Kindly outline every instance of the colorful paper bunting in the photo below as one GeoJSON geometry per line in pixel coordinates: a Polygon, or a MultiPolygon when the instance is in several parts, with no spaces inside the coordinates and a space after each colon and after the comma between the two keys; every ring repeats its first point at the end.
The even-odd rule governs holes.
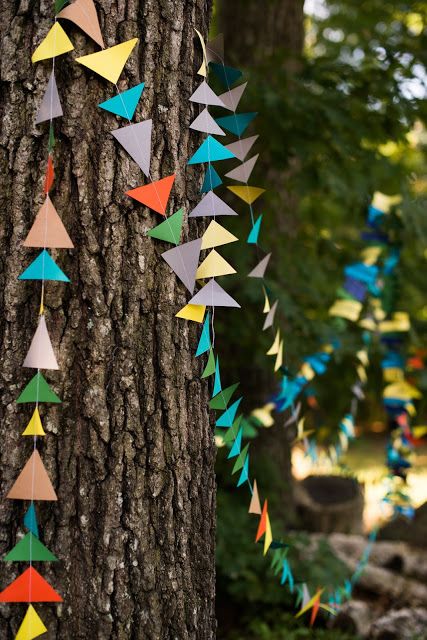
{"type": "Polygon", "coordinates": [[[72,44],[67,35],[59,23],[57,21],[49,31],[46,37],[36,49],[32,56],[32,64],[42,60],[52,58],[68,52],[74,49],[72,44]]]}
{"type": "Polygon", "coordinates": [[[262,217],[262,213],[257,219],[254,224],[248,236],[247,243],[250,244],[256,244],[258,243],[258,239],[263,216],[262,217]]]}
{"type": "Polygon", "coordinates": [[[114,84],[116,84],[127,61],[133,49],[139,40],[135,38],[101,51],[77,58],[75,61],[85,66],[114,84]]]}
{"type": "Polygon", "coordinates": [[[111,131],[112,135],[116,138],[126,151],[138,165],[146,176],[150,176],[151,143],[152,131],[152,120],[150,119],[134,124],[127,125],[118,129],[111,131]]]}
{"type": "Polygon", "coordinates": [[[167,218],[166,220],[147,232],[147,235],[151,237],[178,245],[179,244],[183,223],[184,209],[182,208],[175,213],[167,218]]]}
{"type": "Polygon", "coordinates": [[[44,430],[42,424],[39,412],[37,405],[34,410],[33,414],[26,428],[22,434],[22,436],[44,436],[46,435],[44,430]]]}
{"type": "Polygon", "coordinates": [[[163,253],[162,257],[168,264],[190,292],[193,293],[196,279],[196,271],[201,249],[202,238],[197,239],[180,245],[163,253]]]}
{"type": "Polygon", "coordinates": [[[246,156],[258,138],[258,135],[254,135],[237,141],[233,143],[226,145],[226,147],[229,151],[233,153],[236,158],[243,162],[246,156]]]}
{"type": "Polygon", "coordinates": [[[226,229],[214,220],[212,220],[203,235],[202,240],[202,250],[203,250],[227,244],[238,240],[238,238],[232,234],[226,229]]]}
{"type": "MultiPolygon", "coordinates": [[[[132,120],[139,101],[145,86],[145,83],[140,83],[135,86],[99,104],[98,106],[103,109],[114,114],[127,119],[132,120]]],[[[150,130],[150,142],[151,140],[151,128],[150,130]]],[[[149,163],[149,157],[148,159],[148,165],[149,163]]]]}
{"type": "Polygon", "coordinates": [[[229,159],[236,157],[232,151],[231,151],[221,143],[211,136],[209,135],[188,162],[188,165],[198,164],[208,162],[212,162],[229,159]]]}
{"type": "Polygon", "coordinates": [[[240,305],[228,294],[224,290],[215,280],[211,279],[190,301],[190,304],[197,305],[201,305],[217,307],[217,306],[228,307],[235,307],[240,308],[240,305]]]}
{"type": "Polygon", "coordinates": [[[191,129],[213,135],[225,135],[225,133],[218,125],[210,114],[206,107],[195,119],[190,125],[191,129]]]}
{"type": "Polygon", "coordinates": [[[235,114],[228,116],[221,117],[216,119],[217,124],[222,128],[239,137],[241,137],[244,132],[251,122],[257,115],[256,111],[251,113],[243,113],[235,114]]]}
{"type": "Polygon", "coordinates": [[[248,277],[257,278],[263,278],[271,256],[271,252],[264,257],[248,275],[248,277]]]}
{"type": "Polygon", "coordinates": [[[62,116],[63,113],[55,78],[54,72],[52,70],[47,87],[40,106],[35,120],[35,124],[39,124],[46,121],[62,116]]]}
{"type": "Polygon", "coordinates": [[[50,369],[57,370],[58,366],[47,329],[46,324],[45,315],[40,316],[40,317],[38,326],[31,343],[30,347],[23,364],[23,367],[26,367],[40,369],[50,369]]]}
{"type": "Polygon", "coordinates": [[[42,544],[38,538],[30,532],[23,537],[4,558],[4,562],[24,562],[41,561],[46,562],[57,561],[57,557],[52,553],[49,550],[44,544],[42,544]]]}
{"type": "Polygon", "coordinates": [[[69,282],[69,279],[57,265],[45,248],[19,277],[18,280],[31,280],[56,281],[69,282]]]}
{"type": "Polygon", "coordinates": [[[61,403],[60,399],[52,390],[41,373],[39,371],[25,387],[16,401],[18,404],[23,403],[37,403],[41,402],[50,403],[61,403]]]}
{"type": "Polygon", "coordinates": [[[189,218],[207,216],[211,217],[216,216],[234,216],[239,215],[233,210],[227,204],[212,191],[209,191],[202,199],[194,209],[189,213],[189,218]]]}
{"type": "MultiPolygon", "coordinates": [[[[241,164],[237,167],[226,174],[224,176],[241,182],[247,183],[260,154],[257,154],[241,164]]],[[[248,187],[248,189],[255,189],[252,187],[248,187]]],[[[248,204],[252,204],[249,201],[248,204]]]]}
{"type": "Polygon", "coordinates": [[[28,234],[23,243],[24,247],[49,248],[73,248],[73,244],[53,204],[48,195],[47,195],[44,203],[40,209],[28,234]]]}
{"type": "Polygon", "coordinates": [[[196,279],[202,279],[232,274],[236,273],[236,271],[214,248],[208,255],[198,268],[196,274],[196,279]]]}
{"type": "Polygon", "coordinates": [[[28,460],[20,474],[11,489],[7,495],[7,499],[30,500],[57,501],[57,497],[45,468],[39,454],[36,448],[28,460]]]}
{"type": "Polygon", "coordinates": [[[194,92],[189,99],[190,101],[204,105],[224,107],[222,100],[217,96],[209,86],[205,79],[194,92]]]}
{"type": "Polygon", "coordinates": [[[170,194],[175,178],[175,174],[164,178],[136,188],[126,192],[127,195],[138,201],[162,215],[165,215],[166,209],[170,194]]]}
{"type": "Polygon", "coordinates": [[[72,3],[60,11],[57,17],[69,20],[75,24],[102,48],[104,48],[104,44],[100,28],[95,6],[92,0],[74,0],[72,3]]]}
{"type": "Polygon", "coordinates": [[[59,595],[39,573],[33,567],[29,567],[7,587],[0,593],[0,602],[62,602],[62,598],[59,595]]]}
{"type": "Polygon", "coordinates": [[[26,614],[18,630],[15,640],[33,640],[48,631],[43,622],[32,605],[30,604],[28,607],[26,614]]]}
{"type": "Polygon", "coordinates": [[[247,82],[227,91],[219,96],[223,103],[225,108],[231,111],[235,112],[237,108],[241,98],[247,86],[247,82]]]}
{"type": "Polygon", "coordinates": [[[265,192],[265,189],[260,188],[246,185],[240,186],[228,186],[227,188],[240,198],[245,202],[250,205],[261,195],[265,192]]]}
{"type": "Polygon", "coordinates": [[[222,180],[216,171],[213,165],[209,164],[206,171],[203,183],[201,189],[201,193],[205,193],[213,190],[218,186],[222,184],[222,180]]]}

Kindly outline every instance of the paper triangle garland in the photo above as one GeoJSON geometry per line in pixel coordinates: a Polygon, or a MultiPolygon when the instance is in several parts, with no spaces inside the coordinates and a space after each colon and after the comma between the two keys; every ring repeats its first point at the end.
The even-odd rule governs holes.
{"type": "Polygon", "coordinates": [[[196,279],[196,271],[201,248],[202,238],[179,245],[163,253],[162,257],[168,264],[178,277],[184,284],[191,294],[193,293],[196,279]]]}
{"type": "Polygon", "coordinates": [[[57,501],[57,497],[37,449],[36,449],[28,460],[20,474],[11,489],[7,495],[7,499],[28,500],[32,500],[57,501]]]}
{"type": "Polygon", "coordinates": [[[48,561],[50,562],[58,560],[56,556],[52,553],[49,550],[45,545],[41,543],[39,539],[30,532],[23,537],[4,558],[4,562],[16,562],[21,561],[25,562],[38,561],[48,561]]]}
{"type": "Polygon", "coordinates": [[[15,640],[33,640],[46,632],[48,630],[32,605],[30,604],[23,620],[18,630],[15,640]]]}
{"type": "Polygon", "coordinates": [[[118,129],[111,131],[111,133],[123,147],[131,157],[138,165],[146,176],[150,176],[151,145],[152,129],[152,120],[148,119],[134,124],[127,125],[118,129]]]}
{"type": "Polygon", "coordinates": [[[238,471],[239,471],[244,467],[246,460],[248,456],[249,444],[247,444],[241,452],[237,458],[233,467],[232,471],[232,475],[233,475],[238,471]]]}
{"type": "Polygon", "coordinates": [[[248,137],[237,141],[226,146],[226,148],[234,154],[236,158],[243,162],[246,156],[258,138],[258,134],[250,137],[248,137]]]}
{"type": "Polygon", "coordinates": [[[211,61],[210,66],[215,74],[225,87],[228,88],[233,84],[241,77],[242,73],[240,70],[212,62],[211,61]]]}
{"type": "Polygon", "coordinates": [[[243,428],[241,426],[240,428],[237,435],[237,436],[229,453],[228,458],[229,459],[231,459],[239,455],[241,450],[242,436],[243,432],[243,428]]]}
{"type": "Polygon", "coordinates": [[[221,382],[220,374],[219,359],[217,355],[216,362],[215,371],[214,386],[212,395],[215,396],[219,393],[220,393],[222,389],[221,382]]]}
{"type": "Polygon", "coordinates": [[[240,305],[227,293],[224,290],[215,280],[211,279],[190,301],[190,304],[198,305],[231,307],[240,308],[240,305]]]}
{"type": "Polygon", "coordinates": [[[48,194],[44,203],[40,209],[26,238],[23,243],[25,247],[48,248],[73,248],[73,244],[48,194]]]}
{"type": "Polygon", "coordinates": [[[202,375],[201,378],[205,378],[210,376],[214,374],[215,372],[215,359],[213,349],[211,348],[209,352],[208,360],[202,375]]]}
{"type": "Polygon", "coordinates": [[[262,536],[266,531],[266,525],[267,515],[268,505],[267,498],[264,502],[263,508],[258,528],[256,536],[255,542],[258,542],[262,536]]]}
{"type": "Polygon", "coordinates": [[[59,595],[39,573],[33,567],[29,567],[7,587],[0,593],[0,602],[62,602],[62,598],[59,595]]]}
{"type": "Polygon", "coordinates": [[[54,72],[52,70],[47,87],[40,106],[35,120],[35,124],[39,124],[46,121],[62,116],[63,113],[55,78],[54,72]]]}
{"type": "Polygon", "coordinates": [[[222,184],[222,180],[212,165],[208,163],[208,166],[204,178],[203,184],[201,188],[201,193],[205,193],[213,190],[218,186],[222,184]]]}
{"type": "Polygon", "coordinates": [[[37,537],[39,537],[38,525],[34,503],[33,501],[25,514],[23,522],[25,527],[32,533],[37,537]]]}
{"type": "Polygon", "coordinates": [[[111,82],[116,84],[125,65],[133,49],[139,40],[135,38],[101,51],[81,57],[75,59],[75,61],[85,66],[111,82]]]}
{"type": "Polygon", "coordinates": [[[210,329],[210,313],[208,312],[205,319],[203,326],[202,332],[200,337],[196,353],[196,357],[198,357],[209,350],[211,348],[210,329]]]}
{"type": "Polygon", "coordinates": [[[126,192],[127,195],[138,201],[162,215],[165,215],[166,209],[170,194],[175,178],[175,174],[136,188],[126,192]]]}
{"type": "Polygon", "coordinates": [[[239,385],[239,383],[236,383],[222,390],[220,393],[213,397],[209,403],[209,408],[217,410],[225,410],[232,396],[239,385]]]}
{"type": "Polygon", "coordinates": [[[59,12],[57,17],[69,20],[75,24],[102,48],[104,48],[104,44],[96,10],[93,0],[76,0],[59,12]]]}
{"type": "Polygon", "coordinates": [[[271,252],[264,257],[248,275],[248,277],[259,278],[263,278],[269,261],[271,256],[271,252]]]}
{"type": "Polygon", "coordinates": [[[52,258],[45,248],[37,257],[18,278],[20,280],[37,280],[70,282],[69,278],[65,275],[52,258]]]}
{"type": "Polygon", "coordinates": [[[31,59],[33,63],[46,59],[52,58],[73,50],[74,48],[66,33],[58,22],[55,22],[45,38],[37,48],[33,54],[31,59]]]}
{"type": "Polygon", "coordinates": [[[250,244],[257,244],[261,225],[263,216],[261,214],[256,221],[253,226],[248,236],[247,243],[250,244]]]}
{"type": "Polygon", "coordinates": [[[225,215],[232,215],[234,216],[239,215],[232,209],[220,198],[212,191],[209,191],[202,199],[192,211],[190,212],[189,217],[196,217],[209,216],[209,217],[225,215]]]}
{"type": "Polygon", "coordinates": [[[237,196],[245,202],[250,205],[261,195],[265,192],[265,189],[260,188],[246,185],[240,186],[228,186],[227,188],[231,191],[237,196]]]}
{"type": "Polygon", "coordinates": [[[151,237],[178,245],[180,240],[183,222],[184,210],[182,207],[174,214],[166,218],[166,220],[147,232],[147,235],[151,237]]]}
{"type": "Polygon", "coordinates": [[[254,514],[261,515],[262,511],[261,512],[261,508],[256,480],[254,480],[253,487],[253,491],[248,513],[254,514]]]}
{"type": "Polygon", "coordinates": [[[226,229],[221,225],[214,220],[212,220],[203,235],[202,240],[202,245],[201,249],[203,250],[227,244],[238,240],[238,238],[232,234],[226,229]]]}
{"type": "Polygon", "coordinates": [[[44,430],[42,424],[39,412],[38,407],[36,407],[30,420],[26,428],[22,434],[22,436],[44,436],[46,435],[44,430]]]}
{"type": "Polygon", "coordinates": [[[18,404],[25,403],[41,402],[50,403],[61,403],[60,399],[52,390],[41,373],[39,371],[25,387],[16,401],[18,404]]]}
{"type": "Polygon", "coordinates": [[[227,428],[231,427],[235,419],[236,414],[240,404],[242,400],[242,396],[232,404],[229,408],[225,410],[223,414],[217,419],[216,424],[217,427],[222,427],[227,428]]]}
{"type": "Polygon", "coordinates": [[[241,137],[244,132],[251,122],[257,116],[257,112],[253,112],[249,113],[242,113],[216,118],[217,123],[220,127],[225,129],[236,136],[241,137]]]}
{"type": "Polygon", "coordinates": [[[225,135],[225,133],[218,125],[210,114],[206,107],[195,119],[190,125],[190,129],[213,135],[225,135]]]}
{"type": "Polygon", "coordinates": [[[241,182],[247,183],[260,154],[255,155],[235,168],[226,174],[224,176],[241,182]]]}
{"type": "Polygon", "coordinates": [[[188,165],[198,164],[207,162],[211,162],[229,159],[235,157],[234,153],[213,137],[209,135],[204,141],[188,162],[188,165]]]}
{"type": "Polygon", "coordinates": [[[194,92],[189,99],[190,101],[208,106],[218,106],[224,108],[224,105],[222,101],[214,92],[207,83],[204,79],[199,86],[194,92]]]}
{"type": "Polygon", "coordinates": [[[264,325],[263,326],[263,330],[265,330],[273,326],[274,319],[278,304],[278,301],[276,300],[269,311],[265,319],[264,325]]]}
{"type": "Polygon", "coordinates": [[[237,108],[241,98],[247,86],[247,82],[227,91],[219,96],[223,103],[225,108],[231,111],[235,112],[237,108]]]}
{"type": "Polygon", "coordinates": [[[208,255],[198,268],[196,274],[196,279],[202,279],[233,274],[237,272],[214,248],[208,255]]]}
{"type": "MultiPolygon", "coordinates": [[[[139,101],[145,86],[145,83],[141,83],[137,85],[99,104],[98,106],[103,109],[114,114],[130,120],[132,120],[139,101]]],[[[151,137],[151,130],[150,132],[150,139],[151,137]]]]}
{"type": "Polygon", "coordinates": [[[205,314],[206,306],[200,305],[186,304],[176,315],[176,317],[196,322],[202,323],[205,314]]]}
{"type": "Polygon", "coordinates": [[[30,347],[23,364],[23,367],[26,367],[40,369],[50,369],[57,370],[58,366],[47,329],[46,324],[45,315],[40,316],[40,317],[38,326],[32,340],[30,347]]]}

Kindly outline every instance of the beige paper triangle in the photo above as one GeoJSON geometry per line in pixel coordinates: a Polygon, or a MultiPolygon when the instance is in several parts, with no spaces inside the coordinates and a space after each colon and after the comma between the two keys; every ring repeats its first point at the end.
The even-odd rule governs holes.
{"type": "Polygon", "coordinates": [[[278,329],[273,343],[269,350],[267,351],[266,355],[277,355],[279,351],[280,343],[280,329],[278,329]]]}
{"type": "Polygon", "coordinates": [[[221,225],[214,220],[212,220],[202,237],[202,244],[201,249],[203,250],[230,243],[234,242],[239,239],[231,233],[221,225]]]}
{"type": "Polygon", "coordinates": [[[46,325],[45,315],[41,315],[39,319],[39,323],[31,343],[30,348],[23,363],[23,367],[39,369],[51,369],[56,370],[59,368],[57,362],[52,346],[46,325]]]}
{"type": "Polygon", "coordinates": [[[254,514],[261,515],[262,512],[259,497],[256,480],[254,480],[252,497],[250,503],[249,509],[249,513],[254,514]]]}
{"type": "Polygon", "coordinates": [[[196,279],[203,279],[236,273],[236,271],[214,248],[196,270],[196,279]]]}
{"type": "Polygon", "coordinates": [[[34,450],[32,454],[6,497],[9,499],[56,501],[57,497],[52,485],[49,477],[41,459],[38,450],[34,450]]]}
{"type": "Polygon", "coordinates": [[[283,340],[281,340],[280,343],[278,352],[276,358],[274,370],[275,372],[279,370],[283,363],[283,340]]]}
{"type": "Polygon", "coordinates": [[[28,247],[51,248],[73,248],[74,246],[55,208],[48,195],[44,203],[40,209],[26,238],[22,245],[28,247]]]}
{"type": "Polygon", "coordinates": [[[104,48],[104,44],[101,32],[98,18],[95,6],[92,0],[77,0],[64,8],[56,17],[67,19],[75,24],[91,38],[102,48],[104,48]]]}

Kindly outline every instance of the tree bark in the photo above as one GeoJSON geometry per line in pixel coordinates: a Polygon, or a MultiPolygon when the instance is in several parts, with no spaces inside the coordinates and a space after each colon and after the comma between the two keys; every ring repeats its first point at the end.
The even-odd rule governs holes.
{"type": "MultiPolygon", "coordinates": [[[[62,22],[76,50],[56,60],[56,77],[65,115],[54,123],[57,140],[54,155],[56,177],[51,197],[75,244],[76,250],[52,252],[72,284],[46,283],[47,324],[61,370],[45,376],[64,402],[60,405],[41,405],[46,436],[38,446],[58,495],[58,503],[36,503],[42,540],[62,562],[36,567],[65,598],[62,606],[35,605],[49,630],[46,638],[83,639],[212,639],[215,634],[214,601],[214,550],[215,516],[214,441],[207,410],[207,388],[199,381],[202,364],[193,359],[197,335],[194,326],[174,317],[188,296],[159,254],[169,246],[146,237],[146,231],[161,220],[123,194],[143,182],[140,170],[108,133],[124,123],[96,106],[116,93],[112,85],[74,62],[72,58],[98,50],[92,42],[69,22],[62,22]]],[[[31,376],[31,370],[20,368],[36,327],[40,284],[17,282],[17,277],[38,253],[21,245],[41,204],[49,124],[34,127],[33,122],[50,73],[51,61],[31,65],[30,56],[53,23],[53,1],[36,2],[0,0],[1,29],[0,158],[1,189],[0,274],[3,313],[0,318],[1,368],[0,372],[2,441],[0,460],[2,499],[0,503],[0,550],[5,553],[14,545],[26,506],[4,497],[30,455],[33,443],[20,435],[34,407],[15,404],[16,398],[31,376]]],[[[199,49],[194,38],[194,27],[207,34],[212,0],[99,0],[97,7],[106,47],[139,36],[139,42],[120,79],[121,90],[144,80],[146,85],[136,119],[153,118],[152,177],[156,179],[178,172],[168,212],[196,201],[200,176],[198,169],[185,172],[186,162],[200,140],[188,130],[193,111],[188,99],[198,82],[199,49]]],[[[0,637],[13,638],[26,609],[23,605],[1,605],[0,637]]],[[[27,566],[5,564],[1,573],[2,589],[27,566]]],[[[190,240],[198,234],[193,225],[190,240]]]]}

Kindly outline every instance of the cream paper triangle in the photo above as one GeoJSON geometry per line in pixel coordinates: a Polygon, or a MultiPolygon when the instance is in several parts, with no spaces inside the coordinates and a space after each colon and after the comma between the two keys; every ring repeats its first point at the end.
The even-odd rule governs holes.
{"type": "Polygon", "coordinates": [[[277,355],[279,351],[280,343],[280,329],[278,329],[273,343],[269,350],[267,351],[266,355],[277,355]]]}
{"type": "Polygon", "coordinates": [[[221,225],[214,220],[212,220],[203,235],[202,240],[202,244],[201,249],[203,250],[230,243],[234,242],[239,239],[231,233],[221,225]]]}
{"type": "Polygon", "coordinates": [[[40,317],[38,326],[31,343],[30,347],[23,364],[24,367],[39,369],[51,369],[56,370],[59,368],[56,359],[46,325],[45,315],[41,315],[40,317]]]}
{"type": "Polygon", "coordinates": [[[202,279],[221,276],[236,273],[236,271],[214,248],[199,266],[196,273],[196,279],[202,279]]]}

